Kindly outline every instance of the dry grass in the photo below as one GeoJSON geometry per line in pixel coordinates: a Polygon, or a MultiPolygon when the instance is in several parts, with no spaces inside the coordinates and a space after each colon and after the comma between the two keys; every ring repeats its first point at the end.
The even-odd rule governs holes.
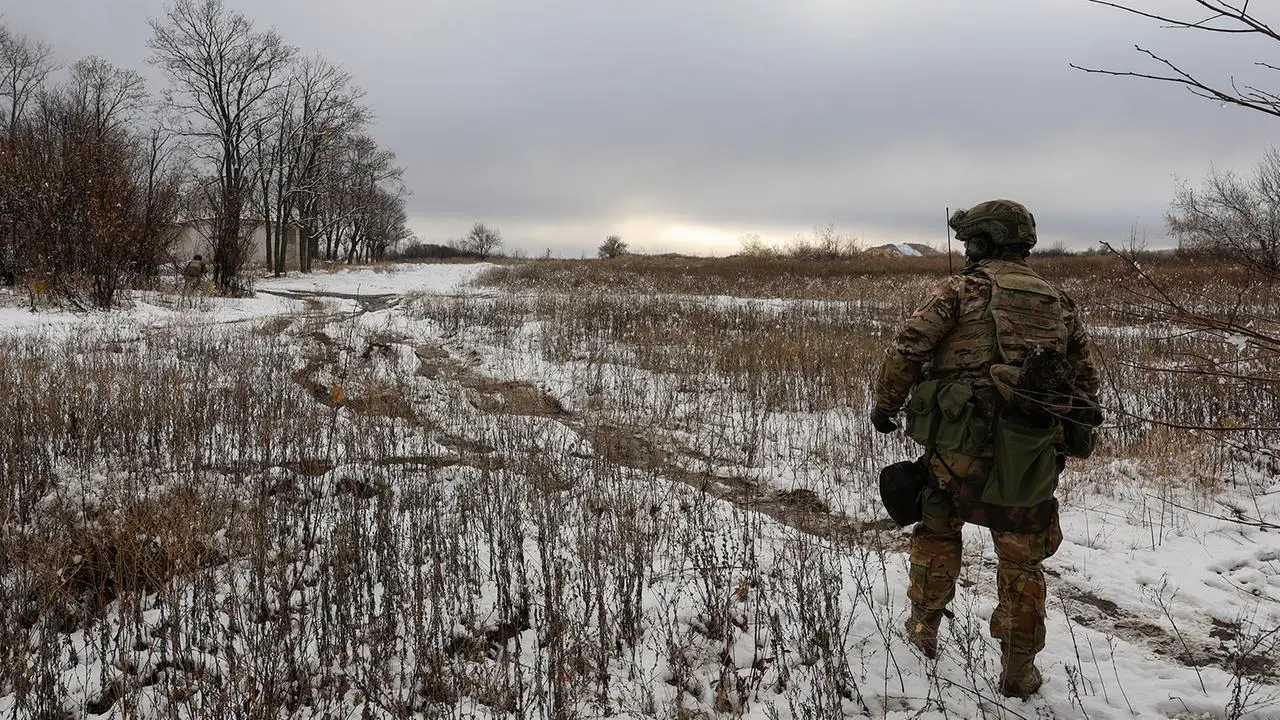
{"type": "Polygon", "coordinates": [[[794,298],[852,300],[865,296],[869,279],[890,276],[927,286],[931,277],[939,279],[947,274],[946,258],[906,259],[879,257],[859,257],[849,260],[815,261],[767,257],[702,258],[653,256],[624,256],[608,260],[542,260],[508,265],[490,270],[480,279],[481,283],[517,290],[536,290],[590,294],[594,292],[695,295],[720,295],[751,298],[794,298]]]}
{"type": "MultiPolygon", "coordinates": [[[[574,718],[635,711],[657,717],[741,715],[763,703],[807,717],[879,712],[904,700],[898,615],[887,598],[906,581],[877,525],[871,480],[883,458],[908,452],[905,442],[872,438],[864,422],[871,376],[890,333],[945,268],[914,274],[908,260],[859,269],[852,263],[641,258],[579,263],[537,262],[508,266],[487,281],[522,291],[415,301],[416,334],[358,327],[355,320],[303,318],[240,334],[190,327],[0,340],[0,603],[17,610],[0,618],[0,697],[18,717],[65,717],[67,697],[87,697],[91,709],[185,717],[374,716],[462,717],[479,708],[518,717],[574,718]],[[782,465],[830,484],[788,496],[804,513],[866,521],[855,545],[836,545],[811,521],[803,532],[765,518],[785,499],[743,473],[782,465]],[[567,410],[536,387],[479,374],[462,348],[483,344],[495,349],[488,374],[529,355],[560,370],[567,410]],[[348,394],[340,408],[331,402],[335,382],[348,394]]],[[[1183,375],[1116,372],[1107,388],[1109,404],[1214,423],[1275,407],[1247,388],[1183,375]]],[[[1163,363],[1172,352],[1221,353],[1224,343],[1141,327],[1098,334],[1107,356],[1163,363]]],[[[1186,433],[1158,425],[1122,422],[1108,431],[1101,456],[1169,457],[1169,446],[1189,447],[1186,433]]],[[[1083,299],[1125,292],[1104,258],[1054,264],[1083,299]]],[[[990,689],[983,638],[970,638],[962,659],[969,688],[946,688],[951,703],[990,689]]],[[[1242,461],[1230,448],[1208,443],[1197,459],[1214,473],[1242,461]]],[[[1090,302],[1099,322],[1123,320],[1090,302]]],[[[957,621],[979,626],[972,608],[957,621]]]]}

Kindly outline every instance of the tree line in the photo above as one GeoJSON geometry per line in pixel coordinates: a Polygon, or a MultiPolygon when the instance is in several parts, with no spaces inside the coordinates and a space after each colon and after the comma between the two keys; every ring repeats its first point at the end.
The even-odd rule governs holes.
{"type": "Polygon", "coordinates": [[[351,74],[319,54],[305,55],[273,30],[257,30],[250,19],[217,0],[175,0],[162,17],[151,19],[150,63],[163,71],[168,86],[153,96],[140,73],[92,56],[63,67],[48,43],[17,32],[0,21],[0,281],[55,295],[78,306],[110,306],[124,286],[157,277],[183,230],[203,234],[215,283],[223,292],[245,289],[244,268],[254,253],[255,229],[264,227],[266,265],[276,274],[283,273],[292,241],[300,270],[309,271],[315,258],[351,262],[377,260],[408,235],[404,187],[394,155],[368,134],[371,112],[351,74]]]}

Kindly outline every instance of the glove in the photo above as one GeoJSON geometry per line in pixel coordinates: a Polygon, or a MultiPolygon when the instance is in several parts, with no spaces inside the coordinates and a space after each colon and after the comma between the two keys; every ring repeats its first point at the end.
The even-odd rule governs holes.
{"type": "Polygon", "coordinates": [[[871,412],[870,419],[871,423],[876,431],[880,433],[890,433],[898,430],[899,426],[893,419],[892,414],[878,407],[871,412]]]}

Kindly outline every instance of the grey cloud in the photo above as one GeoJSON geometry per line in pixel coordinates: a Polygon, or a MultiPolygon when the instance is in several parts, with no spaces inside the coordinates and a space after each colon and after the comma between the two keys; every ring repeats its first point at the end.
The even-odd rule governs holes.
{"type": "MultiPolygon", "coordinates": [[[[1045,232],[1079,245],[1124,231],[1137,222],[1157,234],[1176,176],[1195,180],[1213,164],[1243,167],[1270,145],[1271,123],[1243,111],[1223,110],[1165,85],[1088,75],[1068,68],[1068,62],[1115,68],[1151,68],[1131,49],[1135,41],[1196,62],[1211,78],[1250,72],[1242,43],[1157,31],[1151,24],[1077,0],[949,2],[910,0],[686,3],[669,0],[504,2],[280,1],[227,0],[308,51],[319,50],[353,71],[377,114],[375,134],[400,157],[411,190],[410,211],[430,237],[452,233],[468,219],[494,219],[570,248],[593,248],[601,229],[637,216],[726,228],[807,228],[829,222],[872,236],[936,236],[941,208],[1003,195],[1031,204],[1045,232]]],[[[158,0],[120,0],[109,14],[91,0],[51,0],[8,12],[7,21],[71,54],[94,52],[135,67],[145,59],[146,16],[162,12],[158,0]]]]}

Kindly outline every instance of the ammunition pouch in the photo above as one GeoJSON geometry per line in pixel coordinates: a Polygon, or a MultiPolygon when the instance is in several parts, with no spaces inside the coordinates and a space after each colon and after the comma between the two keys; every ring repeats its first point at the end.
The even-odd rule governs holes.
{"type": "Polygon", "coordinates": [[[929,484],[929,471],[924,458],[914,460],[898,462],[885,467],[880,474],[880,491],[882,503],[895,523],[901,527],[919,522],[922,518],[922,494],[929,484]]]}
{"type": "Polygon", "coordinates": [[[990,428],[981,404],[970,385],[962,382],[945,382],[937,380],[927,380],[917,385],[906,408],[906,435],[926,448],[950,452],[956,451],[972,455],[983,455],[983,446],[987,445],[990,428]]]}

